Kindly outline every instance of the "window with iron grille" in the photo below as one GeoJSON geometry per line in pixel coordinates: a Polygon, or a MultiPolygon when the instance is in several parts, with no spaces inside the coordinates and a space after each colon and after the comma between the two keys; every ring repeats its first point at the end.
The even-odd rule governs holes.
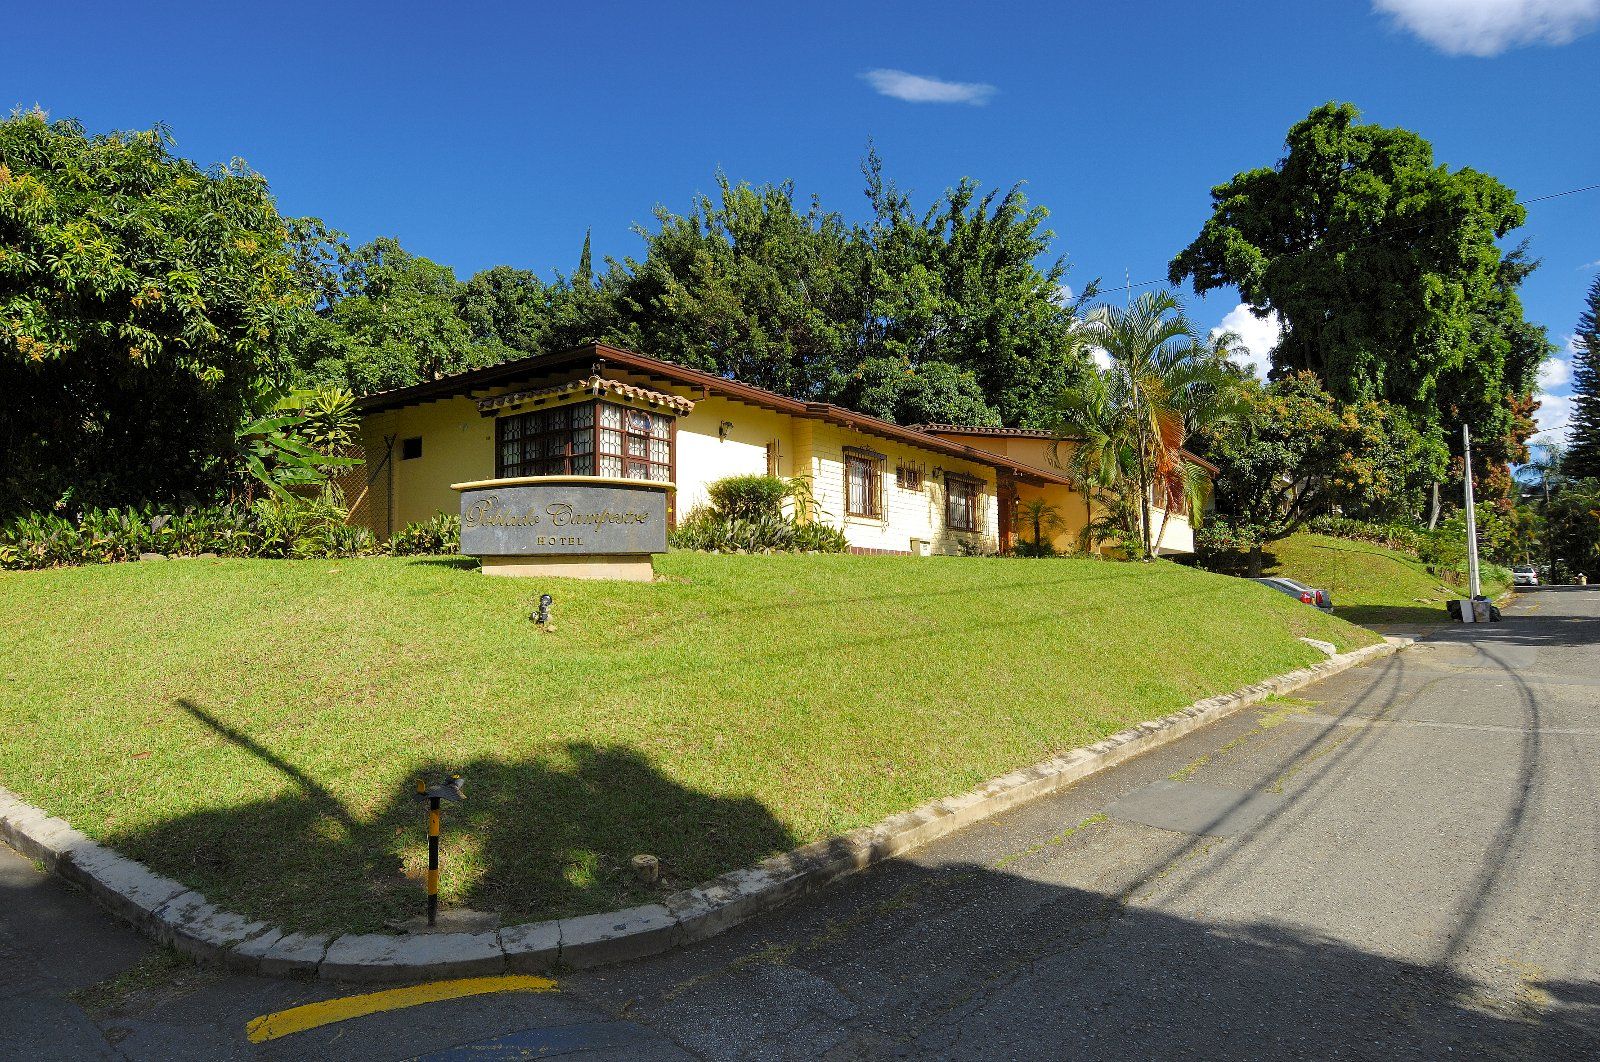
{"type": "Polygon", "coordinates": [[[921,491],[923,487],[923,471],[919,468],[902,464],[896,468],[896,484],[899,489],[911,491],[921,491]]]}
{"type": "Polygon", "coordinates": [[[497,426],[496,474],[498,478],[551,475],[594,475],[657,481],[671,480],[671,420],[666,416],[603,402],[586,402],[498,418],[497,426]]]}
{"type": "Polygon", "coordinates": [[[947,504],[946,521],[948,527],[955,530],[974,531],[977,527],[977,503],[980,486],[974,481],[949,477],[947,481],[947,504]]]}
{"type": "Polygon", "coordinates": [[[881,461],[865,454],[845,453],[846,485],[846,511],[849,516],[872,518],[881,518],[881,461]]]}

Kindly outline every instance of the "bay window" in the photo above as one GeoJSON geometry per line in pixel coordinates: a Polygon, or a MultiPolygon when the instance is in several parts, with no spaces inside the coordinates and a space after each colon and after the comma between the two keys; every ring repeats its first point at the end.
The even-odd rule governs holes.
{"type": "Polygon", "coordinates": [[[672,422],[667,416],[606,402],[585,402],[497,418],[496,424],[496,478],[559,475],[590,475],[666,482],[672,479],[672,422]]]}

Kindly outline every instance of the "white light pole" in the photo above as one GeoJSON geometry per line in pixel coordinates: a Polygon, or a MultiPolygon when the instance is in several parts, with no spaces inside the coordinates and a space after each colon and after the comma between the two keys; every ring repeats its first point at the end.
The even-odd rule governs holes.
{"type": "Polygon", "coordinates": [[[1468,542],[1469,596],[1475,600],[1480,594],[1479,558],[1475,516],[1475,510],[1472,465],[1470,453],[1470,436],[1468,426],[1464,423],[1462,428],[1464,463],[1465,470],[1464,481],[1466,528],[1468,542]]]}

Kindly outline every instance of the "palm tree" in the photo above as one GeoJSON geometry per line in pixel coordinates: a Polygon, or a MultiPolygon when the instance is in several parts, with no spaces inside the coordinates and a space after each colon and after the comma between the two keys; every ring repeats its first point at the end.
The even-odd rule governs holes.
{"type": "Polygon", "coordinates": [[[1126,486],[1136,478],[1136,439],[1112,392],[1110,377],[1102,372],[1089,372],[1058,401],[1056,436],[1049,446],[1049,461],[1066,472],[1084,496],[1086,511],[1079,547],[1084,553],[1093,549],[1096,541],[1110,537],[1138,538],[1137,521],[1123,523],[1131,508],[1123,502],[1132,495],[1126,486]],[[1097,520],[1093,511],[1098,494],[1108,511],[1097,520]],[[1071,449],[1063,456],[1063,444],[1070,444],[1071,449]]]}
{"type": "Polygon", "coordinates": [[[1040,557],[1054,554],[1053,546],[1046,543],[1044,536],[1047,532],[1053,534],[1062,524],[1061,514],[1058,508],[1042,498],[1036,498],[1018,503],[1015,519],[1019,527],[1032,527],[1032,553],[1040,557]]]}
{"type": "Polygon", "coordinates": [[[1189,434],[1237,416],[1243,404],[1239,375],[1229,367],[1225,354],[1233,346],[1226,336],[1214,344],[1201,339],[1172,293],[1146,292],[1127,307],[1098,306],[1088,314],[1082,328],[1089,343],[1103,349],[1109,361],[1104,372],[1092,372],[1061,398],[1059,436],[1076,436],[1079,446],[1071,459],[1093,484],[1112,491],[1137,490],[1138,537],[1144,558],[1153,557],[1165,533],[1167,514],[1177,505],[1197,516],[1205,475],[1182,448],[1189,434]],[[1160,528],[1152,530],[1151,508],[1158,496],[1163,513],[1160,528]]]}

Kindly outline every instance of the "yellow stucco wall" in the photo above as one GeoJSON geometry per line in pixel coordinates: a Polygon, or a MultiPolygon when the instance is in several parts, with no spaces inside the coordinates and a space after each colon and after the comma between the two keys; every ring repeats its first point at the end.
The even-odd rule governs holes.
{"type": "Polygon", "coordinates": [[[362,419],[362,434],[370,468],[375,468],[385,451],[387,439],[394,440],[388,457],[393,470],[380,470],[374,482],[374,498],[385,483],[390,484],[387,510],[388,522],[383,521],[384,507],[379,507],[370,523],[375,533],[385,535],[410,523],[426,520],[438,512],[458,513],[460,499],[449,484],[494,477],[494,420],[480,415],[475,402],[461,396],[383,413],[362,419]],[[422,456],[411,460],[402,459],[402,440],[414,437],[422,438],[422,456]]]}
{"type": "MultiPolygon", "coordinates": [[[[1046,535],[1059,552],[1077,551],[1081,532],[1090,518],[1087,499],[1083,494],[1066,485],[1032,486],[1018,483],[1019,518],[1017,530],[1019,537],[1031,541],[1033,536],[1031,521],[1020,513],[1022,503],[1039,497],[1055,508],[1059,525],[1053,535],[1046,535]]],[[[972,434],[968,435],[946,435],[947,438],[1058,474],[1062,470],[1052,459],[1050,440],[1026,437],[972,434]]],[[[1152,522],[1161,535],[1160,554],[1186,554],[1194,552],[1193,529],[1185,513],[1170,513],[1163,526],[1161,506],[1152,506],[1152,522]]],[[[1055,454],[1061,465],[1069,462],[1075,444],[1062,442],[1055,454]]]]}
{"type": "Polygon", "coordinates": [[[812,427],[807,474],[812,477],[812,488],[827,521],[842,529],[852,547],[911,553],[913,539],[928,542],[933,554],[956,554],[965,547],[989,552],[998,549],[998,521],[995,472],[991,467],[826,423],[815,423],[812,427]],[[883,455],[882,514],[878,519],[846,515],[845,469],[845,447],[857,447],[883,455]],[[977,528],[972,533],[948,528],[945,521],[946,483],[942,472],[955,472],[983,481],[977,505],[977,528]],[[918,465],[925,472],[921,489],[902,489],[897,485],[896,470],[902,461],[918,465]]]}
{"type": "Polygon", "coordinates": [[[770,410],[715,397],[698,400],[692,412],[678,421],[676,482],[679,489],[679,512],[685,514],[708,503],[707,486],[714,481],[734,475],[764,475],[768,472],[767,456],[769,444],[777,444],[778,476],[795,476],[793,426],[795,418],[770,410]]]}

